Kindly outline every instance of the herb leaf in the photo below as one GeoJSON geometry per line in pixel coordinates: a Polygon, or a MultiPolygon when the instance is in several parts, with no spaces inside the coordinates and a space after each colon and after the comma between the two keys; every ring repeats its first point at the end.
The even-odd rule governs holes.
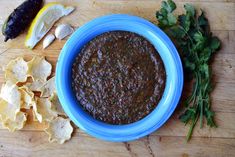
{"type": "Polygon", "coordinates": [[[220,46],[220,40],[216,37],[212,37],[210,43],[210,47],[213,51],[214,53],[220,46]]]}
{"type": "Polygon", "coordinates": [[[193,129],[199,119],[201,129],[203,126],[203,119],[205,118],[208,126],[213,127],[217,127],[213,119],[215,114],[210,107],[210,92],[212,91],[211,74],[211,67],[209,66],[209,62],[212,56],[220,47],[220,40],[210,32],[210,29],[208,21],[203,10],[201,10],[201,14],[197,15],[196,9],[192,5],[188,4],[184,4],[185,14],[179,15],[178,17],[173,14],[176,8],[175,4],[172,0],[162,1],[162,5],[160,11],[156,11],[156,17],[159,23],[158,22],[159,27],[163,29],[171,38],[177,47],[181,57],[182,63],[183,61],[184,71],[190,79],[193,79],[194,83],[193,89],[191,95],[186,99],[184,103],[185,106],[184,113],[178,118],[183,122],[190,125],[189,131],[187,135],[187,141],[190,139],[193,131],[193,129]]]}
{"type": "Polygon", "coordinates": [[[168,12],[169,13],[173,12],[176,8],[176,4],[171,0],[167,0],[167,2],[165,1],[162,2],[162,8],[165,8],[168,12]]]}
{"type": "Polygon", "coordinates": [[[194,7],[193,6],[189,4],[185,4],[184,7],[186,11],[186,14],[188,14],[192,17],[196,16],[195,15],[195,11],[196,12],[194,7]]]}
{"type": "Polygon", "coordinates": [[[159,21],[159,25],[161,25],[161,27],[169,26],[169,25],[171,26],[175,24],[176,24],[177,20],[175,16],[171,13],[176,9],[176,7],[175,3],[171,0],[167,0],[167,2],[165,1],[163,1],[161,6],[162,8],[156,13],[156,17],[157,17],[159,21]]]}

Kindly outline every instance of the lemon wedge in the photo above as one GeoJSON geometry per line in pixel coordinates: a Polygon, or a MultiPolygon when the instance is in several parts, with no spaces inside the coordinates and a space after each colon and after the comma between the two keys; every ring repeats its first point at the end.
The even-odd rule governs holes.
{"type": "Polygon", "coordinates": [[[66,7],[58,3],[49,3],[43,7],[38,13],[31,24],[28,32],[26,37],[25,46],[31,49],[40,41],[51,28],[57,20],[61,19],[60,18],[69,14],[76,8],[72,7],[66,7]]]}

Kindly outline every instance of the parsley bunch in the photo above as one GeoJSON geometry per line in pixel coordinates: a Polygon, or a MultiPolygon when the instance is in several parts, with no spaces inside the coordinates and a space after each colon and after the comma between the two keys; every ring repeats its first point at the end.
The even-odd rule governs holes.
{"type": "Polygon", "coordinates": [[[194,84],[193,89],[191,94],[184,102],[185,107],[184,112],[179,118],[183,122],[186,124],[190,123],[190,127],[189,131],[187,135],[187,141],[191,138],[192,132],[194,127],[198,120],[200,120],[200,127],[203,128],[203,122],[204,116],[207,121],[207,125],[211,127],[217,127],[213,119],[214,113],[210,108],[210,92],[212,91],[211,76],[211,70],[209,66],[209,62],[212,56],[220,47],[220,42],[217,37],[212,35],[207,18],[206,19],[205,14],[201,9],[201,14],[197,15],[195,8],[189,4],[185,4],[184,7],[186,13],[176,17],[173,13],[176,8],[176,4],[172,0],[162,1],[162,5],[160,10],[156,12],[156,17],[159,23],[159,27],[163,29],[170,37],[176,45],[181,57],[183,63],[185,75],[189,76],[190,80],[193,80],[194,84]]]}

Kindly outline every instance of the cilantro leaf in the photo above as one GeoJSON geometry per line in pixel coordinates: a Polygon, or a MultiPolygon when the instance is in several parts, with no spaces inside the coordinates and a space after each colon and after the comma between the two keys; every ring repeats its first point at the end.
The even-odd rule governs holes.
{"type": "Polygon", "coordinates": [[[162,7],[159,12],[158,10],[156,13],[156,17],[158,18],[159,24],[160,27],[163,28],[166,26],[170,25],[171,26],[176,24],[177,20],[177,19],[173,14],[172,12],[176,9],[176,7],[175,3],[171,0],[166,1],[168,2],[164,1],[163,0],[161,7],[162,7]]]}
{"type": "Polygon", "coordinates": [[[182,27],[183,27],[186,32],[188,32],[189,29],[191,24],[190,19],[190,17],[186,15],[181,15],[178,17],[179,23],[182,27]]]}
{"type": "Polygon", "coordinates": [[[215,50],[219,49],[220,45],[220,40],[216,37],[212,37],[211,40],[210,45],[210,49],[211,47],[212,51],[217,51],[215,50]]]}
{"type": "Polygon", "coordinates": [[[205,114],[207,121],[207,125],[211,127],[217,127],[213,119],[215,113],[212,111],[207,107],[205,109],[205,114]]]}
{"type": "Polygon", "coordinates": [[[165,1],[163,1],[161,7],[166,9],[168,12],[169,13],[173,12],[176,8],[176,4],[171,0],[167,0],[167,2],[165,1]]]}
{"type": "Polygon", "coordinates": [[[203,63],[206,62],[206,64],[209,60],[211,56],[211,51],[212,53],[211,48],[207,47],[205,48],[201,51],[199,55],[201,59],[202,64],[203,63]]]}
{"type": "Polygon", "coordinates": [[[186,14],[188,14],[192,17],[194,17],[196,12],[194,7],[193,6],[189,4],[185,4],[184,7],[186,11],[186,14]]]}
{"type": "Polygon", "coordinates": [[[202,9],[200,15],[197,15],[197,12],[193,5],[188,4],[184,4],[185,14],[177,16],[173,14],[176,7],[175,3],[171,0],[167,1],[163,1],[160,11],[156,11],[156,17],[159,23],[159,27],[163,29],[171,38],[177,47],[179,53],[183,64],[184,68],[185,75],[194,80],[194,84],[191,96],[185,100],[185,106],[184,113],[178,118],[183,122],[190,125],[189,131],[187,135],[187,140],[189,140],[193,132],[193,129],[199,118],[200,120],[200,126],[202,127],[203,121],[203,117],[205,117],[207,121],[207,125],[211,127],[216,127],[214,120],[214,112],[210,108],[211,103],[210,100],[210,92],[212,91],[211,74],[211,68],[209,65],[209,61],[215,52],[220,48],[221,44],[219,39],[210,32],[209,22],[205,15],[205,13],[202,9]]]}
{"type": "Polygon", "coordinates": [[[168,23],[169,25],[173,25],[176,24],[177,20],[175,16],[172,14],[168,14],[167,17],[168,23]]]}
{"type": "Polygon", "coordinates": [[[207,17],[206,19],[205,14],[203,10],[201,10],[201,14],[198,18],[198,25],[201,26],[208,26],[209,25],[208,22],[207,17]]]}
{"type": "Polygon", "coordinates": [[[193,38],[195,41],[195,43],[193,47],[194,51],[198,51],[196,50],[202,51],[204,47],[206,41],[206,37],[203,36],[201,32],[196,32],[195,34],[194,32],[193,38]]]}

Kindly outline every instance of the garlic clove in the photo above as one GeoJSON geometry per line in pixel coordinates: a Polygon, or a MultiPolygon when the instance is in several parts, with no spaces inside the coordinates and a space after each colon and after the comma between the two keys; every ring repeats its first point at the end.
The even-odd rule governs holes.
{"type": "Polygon", "coordinates": [[[66,7],[64,14],[67,15],[68,15],[74,11],[75,9],[75,7],[69,6],[70,7],[66,7]]]}
{"type": "Polygon", "coordinates": [[[57,39],[61,40],[68,36],[68,35],[72,34],[74,30],[73,29],[69,24],[60,24],[60,26],[59,24],[55,30],[55,35],[57,39]]]}
{"type": "Polygon", "coordinates": [[[43,43],[43,49],[47,48],[55,39],[55,36],[53,34],[49,34],[44,38],[43,43]]]}

